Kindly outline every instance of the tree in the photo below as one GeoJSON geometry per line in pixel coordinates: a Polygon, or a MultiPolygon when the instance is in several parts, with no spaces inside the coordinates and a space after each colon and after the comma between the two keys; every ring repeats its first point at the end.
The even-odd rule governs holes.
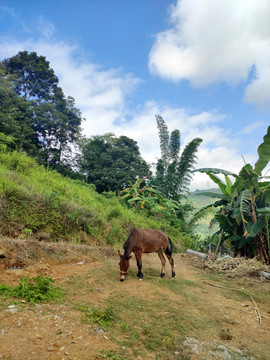
{"type": "Polygon", "coordinates": [[[75,100],[71,97],[66,98],[58,83],[58,79],[49,63],[44,56],[39,56],[34,52],[30,53],[23,51],[8,59],[2,60],[2,65],[5,70],[5,76],[13,76],[14,81],[10,84],[14,94],[21,98],[21,106],[16,116],[16,122],[21,130],[23,126],[23,132],[21,132],[29,141],[33,140],[35,145],[35,157],[42,163],[53,168],[58,168],[66,164],[68,159],[67,154],[70,154],[70,144],[76,143],[80,136],[81,114],[79,110],[75,108],[75,100]],[[25,108],[22,107],[22,103],[25,108]]]}
{"type": "Polygon", "coordinates": [[[81,172],[85,174],[88,182],[89,183],[95,184],[96,188],[99,193],[106,191],[121,191],[129,184],[134,182],[139,178],[145,176],[149,176],[149,167],[145,161],[141,157],[137,143],[133,140],[125,136],[116,137],[114,134],[106,134],[99,136],[95,136],[90,139],[85,139],[81,141],[81,148],[82,156],[80,157],[79,164],[81,172]]]}
{"type": "Polygon", "coordinates": [[[19,151],[25,151],[32,155],[36,153],[39,141],[38,136],[34,130],[32,125],[32,115],[31,104],[14,92],[13,88],[17,78],[13,75],[5,74],[4,68],[0,66],[0,131],[7,136],[12,136],[14,141],[7,144],[8,148],[15,149],[19,151]]]}
{"type": "Polygon", "coordinates": [[[159,133],[161,154],[161,159],[159,159],[156,165],[156,175],[152,181],[154,185],[158,187],[163,194],[165,196],[171,199],[179,200],[183,194],[187,192],[192,176],[192,170],[196,160],[196,155],[198,148],[202,141],[200,138],[196,138],[186,145],[181,155],[180,154],[181,143],[180,140],[180,130],[173,130],[170,136],[166,123],[160,115],[156,115],[156,120],[159,133]]]}
{"type": "Polygon", "coordinates": [[[55,75],[53,70],[49,67],[49,63],[44,56],[38,56],[36,52],[29,53],[26,51],[21,51],[16,55],[2,61],[2,64],[9,74],[16,74],[17,80],[14,84],[13,89],[16,93],[24,97],[28,101],[32,99],[48,100],[54,95],[54,90],[58,84],[58,79],[55,75]]]}

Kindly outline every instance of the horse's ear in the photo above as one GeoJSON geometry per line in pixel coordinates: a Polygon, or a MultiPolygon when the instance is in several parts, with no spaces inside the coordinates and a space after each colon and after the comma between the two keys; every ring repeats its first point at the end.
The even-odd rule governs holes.
{"type": "Polygon", "coordinates": [[[118,251],[119,256],[121,259],[123,255],[121,253],[119,249],[118,251]]]}

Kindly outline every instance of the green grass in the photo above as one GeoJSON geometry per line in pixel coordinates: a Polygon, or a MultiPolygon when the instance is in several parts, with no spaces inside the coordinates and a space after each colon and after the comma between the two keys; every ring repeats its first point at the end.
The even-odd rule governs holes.
{"type": "Polygon", "coordinates": [[[110,306],[104,309],[94,307],[91,305],[85,304],[87,305],[82,305],[77,308],[84,313],[84,315],[83,320],[82,318],[83,323],[88,323],[88,322],[96,324],[100,326],[103,330],[109,328],[107,327],[111,326],[115,318],[115,314],[113,308],[110,306]]]}
{"type": "Polygon", "coordinates": [[[114,193],[103,195],[98,194],[92,185],[76,180],[66,178],[54,171],[49,171],[35,162],[35,160],[17,152],[5,153],[0,153],[0,194],[2,209],[0,216],[0,234],[13,237],[16,232],[23,239],[42,233],[49,234],[50,239],[57,241],[62,240],[78,243],[88,243],[94,240],[102,245],[107,244],[114,245],[123,244],[132,228],[136,227],[149,228],[156,228],[164,230],[174,241],[176,248],[181,248],[184,242],[189,242],[188,236],[182,234],[181,224],[173,226],[164,218],[155,219],[154,217],[149,217],[146,213],[127,208],[114,193]]]}
{"type": "Polygon", "coordinates": [[[53,284],[54,281],[50,278],[42,275],[38,275],[38,276],[30,279],[29,276],[21,278],[17,286],[7,286],[0,283],[0,293],[5,299],[10,298],[18,298],[23,299],[30,303],[47,302],[63,297],[63,291],[59,287],[55,287],[53,284]]]}

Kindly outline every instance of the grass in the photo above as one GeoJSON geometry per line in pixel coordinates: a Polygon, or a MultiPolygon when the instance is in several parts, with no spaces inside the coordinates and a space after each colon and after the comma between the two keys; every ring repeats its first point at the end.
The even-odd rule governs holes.
{"type": "Polygon", "coordinates": [[[29,276],[21,278],[17,286],[7,286],[0,283],[0,295],[2,295],[4,299],[11,298],[16,298],[23,299],[28,302],[33,304],[39,302],[47,302],[63,297],[63,291],[58,287],[53,286],[54,281],[50,278],[42,275],[38,275],[38,276],[30,279],[29,276]]]}
{"type": "Polygon", "coordinates": [[[123,244],[132,228],[137,227],[163,229],[174,241],[176,248],[182,247],[183,239],[188,242],[187,235],[181,234],[181,226],[170,226],[168,220],[162,218],[156,219],[149,217],[146,213],[127,208],[114,193],[103,195],[98,194],[92,185],[76,180],[65,178],[54,171],[49,171],[35,162],[35,160],[17,152],[5,153],[0,153],[0,196],[2,200],[2,210],[0,216],[0,234],[13,237],[16,233],[23,239],[42,233],[49,234],[51,239],[57,241],[62,240],[88,244],[94,240],[102,245],[106,244],[113,245],[123,244]]]}
{"type": "MultiPolygon", "coordinates": [[[[158,279],[158,273],[154,269],[149,272],[143,281],[151,284],[151,292],[155,294],[154,298],[149,298],[143,294],[133,295],[128,292],[118,293],[108,290],[114,288],[114,283],[119,280],[115,278],[114,270],[107,264],[91,273],[91,284],[83,285],[83,281],[88,278],[89,273],[82,277],[71,278],[65,285],[67,295],[80,291],[83,297],[86,287],[94,303],[81,304],[81,297],[77,295],[73,306],[83,312],[83,322],[88,324],[92,330],[97,326],[106,332],[106,335],[118,345],[118,350],[111,351],[101,354],[101,358],[127,360],[140,356],[144,359],[150,353],[155,354],[155,359],[175,359],[175,353],[182,354],[182,343],[189,334],[199,331],[204,331],[220,324],[213,324],[213,320],[209,320],[208,314],[201,314],[200,319],[193,310],[199,306],[199,297],[193,293],[194,289],[200,288],[200,284],[192,281],[181,279],[172,280],[168,279],[158,279]],[[95,294],[99,294],[98,306],[94,305],[95,294]],[[104,290],[100,293],[92,291],[98,287],[104,290]],[[177,295],[170,299],[169,293],[177,295]]],[[[137,275],[132,273],[131,277],[137,275]]]]}
{"type": "Polygon", "coordinates": [[[87,305],[82,305],[77,308],[84,313],[83,320],[82,318],[83,323],[88,323],[88,322],[96,324],[100,326],[102,330],[104,330],[111,326],[115,317],[114,309],[110,306],[104,309],[94,307],[91,305],[85,304],[87,305]]]}

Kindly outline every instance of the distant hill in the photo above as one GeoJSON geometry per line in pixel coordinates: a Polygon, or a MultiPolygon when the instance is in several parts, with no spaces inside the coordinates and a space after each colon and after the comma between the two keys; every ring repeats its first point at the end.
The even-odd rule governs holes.
{"type": "MultiPolygon", "coordinates": [[[[188,194],[187,201],[191,203],[194,207],[194,214],[202,208],[217,201],[219,198],[214,196],[214,194],[221,194],[220,189],[216,188],[204,190],[197,190],[188,194]]],[[[213,235],[213,233],[217,231],[217,226],[210,230],[209,228],[209,224],[211,220],[214,216],[216,210],[214,208],[213,211],[209,213],[203,218],[199,220],[196,224],[195,232],[203,239],[213,235]]]]}
{"type": "Polygon", "coordinates": [[[219,198],[214,196],[215,193],[220,194],[222,194],[221,193],[220,189],[216,188],[212,188],[214,189],[201,190],[197,190],[193,192],[190,193],[187,198],[193,205],[196,210],[196,211],[203,207],[215,202],[219,198]]]}

